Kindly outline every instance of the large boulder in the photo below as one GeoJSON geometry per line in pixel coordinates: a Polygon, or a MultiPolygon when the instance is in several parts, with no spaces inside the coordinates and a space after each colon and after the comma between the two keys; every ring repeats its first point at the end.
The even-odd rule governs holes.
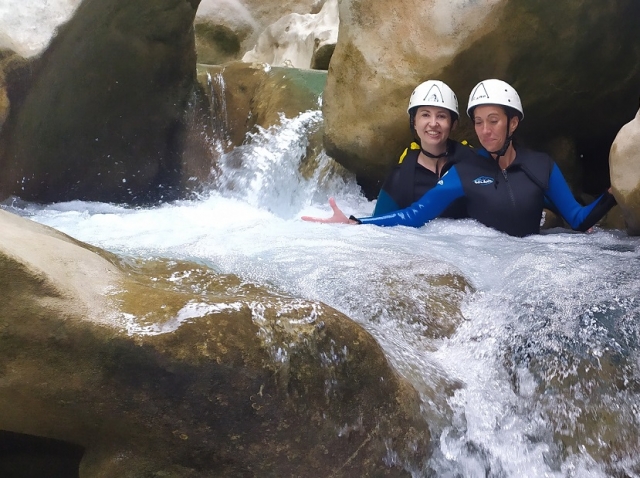
{"type": "Polygon", "coordinates": [[[446,82],[457,92],[462,113],[457,138],[476,140],[471,124],[465,114],[469,92],[478,81],[488,78],[500,78],[511,83],[520,93],[525,108],[525,118],[518,133],[522,142],[540,148],[558,138],[565,138],[576,143],[576,161],[589,170],[583,190],[596,193],[608,186],[606,157],[612,141],[620,127],[633,113],[637,105],[637,86],[640,81],[640,52],[636,47],[640,37],[635,21],[640,15],[640,4],[632,0],[555,2],[500,0],[461,2],[401,0],[382,2],[371,0],[345,0],[340,3],[339,39],[330,65],[323,105],[325,120],[325,145],[329,154],[355,173],[369,195],[377,194],[379,184],[410,138],[406,109],[409,95],[417,84],[429,78],[437,78],[446,82]],[[593,112],[603,112],[601,121],[593,121],[593,112]]]}
{"type": "Polygon", "coordinates": [[[34,67],[33,81],[24,101],[18,109],[11,109],[0,139],[6,145],[0,159],[0,196],[18,195],[27,200],[49,202],[76,199],[137,203],[175,198],[187,179],[182,170],[182,152],[185,147],[187,116],[196,86],[195,55],[193,21],[199,0],[86,0],[79,6],[71,20],[60,28],[57,35],[34,67]]]}
{"type": "MultiPolygon", "coordinates": [[[[380,347],[366,331],[340,313],[321,304],[274,294],[231,276],[221,276],[202,266],[174,261],[142,261],[120,258],[83,244],[49,228],[0,210],[0,364],[0,439],[7,449],[16,449],[6,442],[27,435],[63,441],[83,451],[79,467],[79,477],[326,476],[409,476],[408,469],[420,469],[428,457],[429,432],[421,413],[417,393],[391,369],[380,347]]],[[[46,467],[34,476],[50,476],[46,467]]]]}
{"type": "Polygon", "coordinates": [[[640,109],[634,119],[622,127],[616,137],[611,147],[609,161],[611,176],[612,190],[622,212],[628,232],[633,235],[640,235],[640,109]]]}

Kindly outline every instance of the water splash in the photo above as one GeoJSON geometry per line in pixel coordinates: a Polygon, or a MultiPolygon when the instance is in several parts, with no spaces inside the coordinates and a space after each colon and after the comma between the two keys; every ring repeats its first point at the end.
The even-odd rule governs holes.
{"type": "Polygon", "coordinates": [[[238,199],[254,207],[267,210],[282,218],[293,218],[306,205],[322,194],[326,199],[327,191],[337,192],[344,188],[355,188],[355,178],[338,167],[325,153],[321,153],[318,158],[308,158],[311,136],[320,133],[323,122],[321,112],[317,110],[309,110],[292,119],[287,118],[281,115],[279,124],[266,129],[258,126],[256,133],[249,133],[245,143],[222,156],[218,165],[219,171],[216,176],[212,187],[220,194],[238,199]],[[307,178],[303,169],[305,164],[313,161],[317,162],[307,168],[313,170],[307,178]]]}

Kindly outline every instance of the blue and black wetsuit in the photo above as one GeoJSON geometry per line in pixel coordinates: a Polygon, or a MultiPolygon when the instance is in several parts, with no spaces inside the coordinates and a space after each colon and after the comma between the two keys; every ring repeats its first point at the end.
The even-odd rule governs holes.
{"type": "MultiPolygon", "coordinates": [[[[475,154],[470,147],[448,139],[447,150],[447,165],[437,174],[418,163],[418,159],[420,152],[420,146],[414,142],[404,151],[399,160],[387,177],[379,194],[373,216],[379,216],[408,207],[422,197],[426,192],[435,187],[441,175],[450,165],[458,163],[475,154]]],[[[454,201],[441,213],[439,217],[458,218],[467,217],[464,197],[454,201]]]]}
{"type": "Polygon", "coordinates": [[[521,237],[539,233],[541,215],[546,199],[557,209],[568,224],[575,230],[586,231],[604,216],[616,203],[612,195],[606,192],[588,206],[581,206],[574,198],[561,172],[551,157],[546,154],[517,147],[515,161],[502,171],[494,159],[480,154],[452,166],[440,180],[437,185],[409,207],[386,215],[359,219],[360,223],[384,226],[404,225],[418,227],[439,216],[449,204],[461,197],[466,197],[468,216],[490,227],[513,236],[521,237]]]}

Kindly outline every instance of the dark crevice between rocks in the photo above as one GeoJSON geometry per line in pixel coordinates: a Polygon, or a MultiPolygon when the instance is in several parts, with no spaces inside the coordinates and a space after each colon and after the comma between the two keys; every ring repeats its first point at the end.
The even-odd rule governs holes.
{"type": "Polygon", "coordinates": [[[79,478],[79,465],[84,453],[83,447],[68,442],[36,436],[0,430],[0,476],[6,478],[79,478]]]}

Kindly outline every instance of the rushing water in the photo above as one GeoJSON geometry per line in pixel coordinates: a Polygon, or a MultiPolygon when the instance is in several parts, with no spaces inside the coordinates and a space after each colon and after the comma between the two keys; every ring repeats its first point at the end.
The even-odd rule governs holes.
{"type": "Polygon", "coordinates": [[[583,235],[559,230],[528,238],[508,237],[468,220],[436,220],[422,228],[327,225],[302,222],[300,215],[328,215],[327,197],[332,194],[347,212],[366,216],[375,205],[364,198],[353,179],[335,174],[326,156],[314,176],[306,179],[298,171],[310,133],[322,126],[321,113],[315,110],[254,135],[247,144],[226,154],[208,192],[197,199],[136,209],[101,203],[76,202],[39,206],[10,200],[4,207],[81,240],[124,255],[194,259],[216,269],[291,295],[328,303],[364,326],[381,344],[394,367],[414,385],[424,398],[424,414],[432,429],[434,453],[427,470],[413,470],[415,476],[514,477],[592,477],[640,475],[639,296],[640,241],[621,232],[601,231],[583,235]],[[438,281],[442,278],[463,277],[455,288],[438,281]],[[460,309],[445,306],[459,301],[460,309]]]}

